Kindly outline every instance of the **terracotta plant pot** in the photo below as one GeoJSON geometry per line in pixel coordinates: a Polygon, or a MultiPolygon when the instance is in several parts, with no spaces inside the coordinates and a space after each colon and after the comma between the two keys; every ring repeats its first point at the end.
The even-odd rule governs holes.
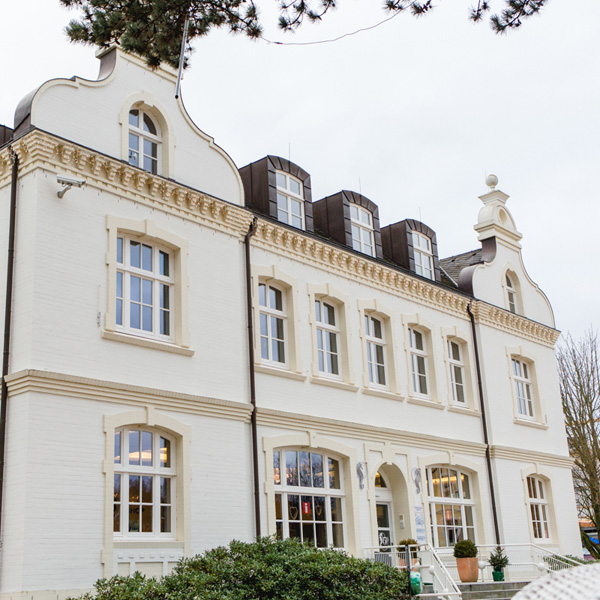
{"type": "Polygon", "coordinates": [[[456,561],[459,575],[461,582],[468,583],[477,582],[478,578],[478,557],[470,557],[468,558],[457,558],[456,561]]]}
{"type": "MultiPolygon", "coordinates": [[[[412,558],[411,561],[411,568],[417,566],[418,564],[418,558],[412,558]]],[[[405,559],[399,559],[399,566],[404,568],[408,565],[407,564],[405,559]]]]}

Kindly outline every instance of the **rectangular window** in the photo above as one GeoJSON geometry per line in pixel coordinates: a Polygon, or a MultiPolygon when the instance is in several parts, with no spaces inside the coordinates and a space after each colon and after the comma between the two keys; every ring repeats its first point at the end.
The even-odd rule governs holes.
{"type": "Polygon", "coordinates": [[[369,383],[381,386],[387,386],[385,358],[385,345],[382,321],[372,316],[365,315],[366,352],[367,356],[367,363],[369,379],[369,383]]]}
{"type": "Polygon", "coordinates": [[[287,316],[285,310],[285,295],[279,288],[263,283],[259,283],[259,321],[261,357],[264,361],[275,363],[280,366],[286,363],[286,324],[287,316]]]}
{"type": "Polygon", "coordinates": [[[425,338],[422,332],[409,327],[410,358],[411,362],[411,371],[413,390],[416,394],[428,395],[427,353],[425,343],[425,338]]]}
{"type": "Polygon", "coordinates": [[[116,304],[116,325],[126,332],[170,341],[171,337],[173,316],[172,311],[172,304],[174,281],[170,268],[171,258],[170,252],[155,245],[124,236],[118,236],[117,241],[116,304]]]}
{"type": "Polygon", "coordinates": [[[448,340],[448,348],[451,379],[451,384],[453,400],[455,403],[464,404],[466,403],[464,374],[464,366],[462,358],[462,349],[460,344],[456,341],[448,340]]]}
{"type": "Polygon", "coordinates": [[[324,301],[315,300],[315,316],[317,324],[316,330],[317,342],[317,349],[319,372],[327,375],[340,376],[339,355],[339,329],[337,322],[336,308],[332,305],[324,301]]]}
{"type": "Polygon", "coordinates": [[[374,249],[374,243],[373,230],[372,215],[370,211],[355,204],[350,204],[350,215],[351,221],[352,243],[353,249],[371,256],[375,256],[374,249]]]}
{"type": "Polygon", "coordinates": [[[534,413],[532,391],[532,386],[529,374],[528,364],[521,360],[513,358],[512,360],[513,376],[517,406],[517,411],[520,416],[528,418],[534,418],[534,413]]]}
{"type": "Polygon", "coordinates": [[[304,229],[304,208],[303,185],[298,179],[286,173],[277,171],[276,175],[277,195],[277,206],[278,220],[283,223],[286,223],[300,229],[304,229]]]}
{"type": "Polygon", "coordinates": [[[415,268],[415,273],[429,279],[434,279],[433,255],[432,252],[431,241],[429,237],[416,231],[412,231],[412,237],[415,268]]]}

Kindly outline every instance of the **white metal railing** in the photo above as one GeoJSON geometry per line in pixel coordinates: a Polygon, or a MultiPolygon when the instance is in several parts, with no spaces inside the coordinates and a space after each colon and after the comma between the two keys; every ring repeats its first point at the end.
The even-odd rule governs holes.
{"type": "Polygon", "coordinates": [[[423,590],[419,598],[437,598],[460,599],[462,595],[455,582],[443,562],[432,547],[428,544],[410,545],[408,553],[404,547],[387,546],[383,547],[368,547],[364,549],[365,558],[377,562],[381,562],[398,569],[408,571],[408,563],[410,559],[410,569],[420,573],[423,590]]]}
{"type": "MultiPolygon", "coordinates": [[[[570,568],[577,565],[573,561],[552,551],[533,544],[525,543],[521,544],[500,544],[509,560],[509,565],[504,568],[505,581],[530,581],[551,571],[557,571],[570,568]]],[[[493,581],[492,568],[488,562],[489,556],[495,549],[497,545],[478,545],[479,552],[478,557],[480,569],[479,582],[493,581]]],[[[459,580],[452,548],[437,549],[438,555],[455,581],[459,580]]]]}
{"type": "MultiPolygon", "coordinates": [[[[432,598],[461,599],[462,595],[456,583],[459,579],[452,548],[435,549],[428,544],[410,545],[408,553],[404,547],[388,546],[364,547],[365,558],[376,562],[380,562],[401,570],[409,571],[408,564],[410,559],[410,570],[419,571],[424,588],[418,598],[432,598]]],[[[551,550],[532,544],[501,544],[509,560],[509,565],[504,569],[505,581],[530,581],[549,572],[559,571],[578,566],[576,562],[551,550]]],[[[495,549],[497,545],[478,545],[479,553],[478,557],[480,572],[479,582],[493,581],[492,569],[488,561],[490,555],[495,549]]]]}

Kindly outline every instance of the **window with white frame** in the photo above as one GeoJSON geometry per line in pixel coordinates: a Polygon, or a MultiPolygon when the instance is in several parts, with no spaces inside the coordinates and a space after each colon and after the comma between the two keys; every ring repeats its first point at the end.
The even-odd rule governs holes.
{"type": "Polygon", "coordinates": [[[280,288],[266,283],[259,283],[259,305],[261,359],[281,366],[286,364],[286,327],[285,294],[280,288]]]}
{"type": "Polygon", "coordinates": [[[428,502],[430,511],[431,534],[434,547],[449,547],[461,540],[468,539],[475,542],[474,505],[471,475],[459,469],[442,466],[426,468],[428,502]]]}
{"type": "Polygon", "coordinates": [[[136,108],[129,111],[128,160],[129,164],[143,169],[154,174],[158,173],[160,141],[161,141],[159,128],[155,121],[145,110],[136,108]]]}
{"type": "Polygon", "coordinates": [[[276,533],[278,539],[296,538],[320,548],[334,547],[343,548],[345,544],[344,525],[344,492],[342,472],[340,460],[324,453],[307,450],[277,449],[273,455],[275,498],[276,533]]]}
{"type": "Polygon", "coordinates": [[[517,314],[517,291],[512,277],[507,273],[506,273],[505,277],[507,297],[508,310],[513,313],[517,314]]]}
{"type": "Polygon", "coordinates": [[[278,221],[286,223],[300,229],[305,229],[304,208],[303,185],[300,180],[284,172],[276,171],[278,221]]]}
{"type": "Polygon", "coordinates": [[[365,315],[365,331],[366,349],[369,383],[379,386],[387,386],[384,328],[381,320],[371,315],[365,315]]]}
{"type": "Polygon", "coordinates": [[[463,357],[463,351],[462,344],[455,340],[448,340],[448,352],[450,369],[452,396],[454,402],[460,404],[466,404],[465,381],[465,371],[463,357]]]}
{"type": "Polygon", "coordinates": [[[549,510],[547,497],[544,482],[540,478],[533,476],[527,476],[527,483],[529,507],[534,540],[546,540],[550,538],[549,520],[548,515],[549,510]]]}
{"type": "Polygon", "coordinates": [[[332,304],[323,300],[315,300],[315,310],[318,364],[319,372],[323,374],[336,377],[340,375],[340,333],[337,315],[337,308],[332,304]]]}
{"type": "Polygon", "coordinates": [[[415,273],[429,279],[434,279],[434,266],[431,242],[429,237],[421,233],[412,230],[412,238],[415,268],[415,273]]]}
{"type": "Polygon", "coordinates": [[[174,282],[172,252],[154,243],[124,235],[117,236],[116,307],[116,324],[118,329],[131,333],[170,341],[172,337],[173,321],[173,294],[174,282]]]}
{"type": "Polygon", "coordinates": [[[161,537],[172,538],[175,534],[175,440],[166,434],[152,429],[132,427],[117,428],[114,435],[114,495],[113,530],[116,537],[161,537]]]}
{"type": "Polygon", "coordinates": [[[352,233],[352,243],[353,249],[361,252],[370,256],[375,256],[374,248],[373,219],[370,211],[356,204],[350,204],[351,229],[352,233]]]}
{"type": "Polygon", "coordinates": [[[532,393],[532,382],[530,376],[530,365],[525,361],[519,358],[511,358],[512,367],[512,371],[518,416],[532,419],[535,417],[534,410],[534,403],[532,393]]]}
{"type": "Polygon", "coordinates": [[[427,363],[428,357],[426,343],[426,338],[423,332],[411,327],[409,333],[410,358],[412,385],[413,391],[417,394],[428,395],[429,391],[428,382],[427,363]]]}

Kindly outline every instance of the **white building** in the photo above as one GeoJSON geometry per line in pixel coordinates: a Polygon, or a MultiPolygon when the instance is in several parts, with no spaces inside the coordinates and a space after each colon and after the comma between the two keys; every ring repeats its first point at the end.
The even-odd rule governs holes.
{"type": "MultiPolygon", "coordinates": [[[[535,544],[551,552],[580,553],[578,525],[553,350],[558,335],[549,301],[523,268],[519,231],[492,176],[475,226],[481,249],[440,262],[434,231],[412,219],[380,228],[377,205],[358,194],[346,191],[312,203],[309,174],[286,160],[269,156],[241,169],[196,125],[174,95],[175,73],[165,67],[150,72],[140,60],[114,49],[100,54],[101,66],[97,82],[74,78],[48,81],[20,102],[12,131],[0,127],[0,248],[8,248],[11,198],[17,202],[7,385],[1,532],[0,599],[63,597],[90,588],[97,578],[134,571],[162,575],[178,559],[236,539],[252,540],[259,524],[262,535],[299,536],[320,546],[336,545],[360,557],[382,542],[414,538],[442,549],[467,536],[481,545],[503,543],[535,544]],[[253,369],[249,368],[246,248],[250,256],[253,369]],[[86,183],[66,191],[56,176],[86,183]],[[251,403],[251,381],[255,381],[256,410],[251,403]],[[257,479],[253,473],[253,447],[256,451],[257,479]],[[495,522],[490,480],[497,509],[495,522]]],[[[0,262],[2,282],[8,278],[4,260],[0,262]]]]}

